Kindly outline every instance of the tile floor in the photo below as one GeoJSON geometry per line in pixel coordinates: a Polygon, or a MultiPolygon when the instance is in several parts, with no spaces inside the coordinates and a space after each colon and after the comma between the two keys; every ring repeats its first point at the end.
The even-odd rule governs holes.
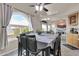
{"type": "MultiPolygon", "coordinates": [[[[63,44],[65,44],[65,40],[62,40],[61,44],[62,42],[61,47],[61,52],[62,56],[79,56],[79,50],[72,50],[64,46],[63,44]]],[[[18,56],[18,52],[17,49],[15,50],[13,51],[2,56],[18,56]]],[[[16,43],[14,43],[15,41],[12,43],[10,44],[14,46],[15,45],[17,45],[17,41],[16,43]]],[[[15,47],[17,48],[17,46],[15,47]]],[[[53,56],[52,54],[51,56],[53,56]]],[[[40,52],[40,54],[41,54],[41,53],[40,52]]]]}
{"type": "MultiPolygon", "coordinates": [[[[68,48],[62,45],[61,53],[62,51],[61,55],[62,53],[62,56],[79,56],[79,50],[71,50],[68,48]]],[[[18,55],[18,51],[16,50],[12,52],[5,55],[6,56],[17,56],[18,55]]],[[[52,54],[51,56],[53,56],[52,54]]]]}

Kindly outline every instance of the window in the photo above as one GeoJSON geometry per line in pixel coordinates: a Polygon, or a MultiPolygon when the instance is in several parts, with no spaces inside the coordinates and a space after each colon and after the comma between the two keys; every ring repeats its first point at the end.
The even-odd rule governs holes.
{"type": "Polygon", "coordinates": [[[50,31],[51,29],[50,25],[44,24],[42,24],[42,31],[50,31]]]}
{"type": "Polygon", "coordinates": [[[47,25],[46,24],[42,24],[42,31],[47,31],[47,25]]]}
{"type": "Polygon", "coordinates": [[[13,12],[10,22],[7,28],[8,38],[12,38],[10,39],[15,38],[17,38],[15,37],[21,33],[25,32],[32,31],[32,27],[31,20],[30,16],[25,14],[21,12],[13,12]]]}
{"type": "Polygon", "coordinates": [[[51,26],[50,28],[51,25],[48,25],[48,31],[52,30],[51,29],[51,26]]]}
{"type": "Polygon", "coordinates": [[[52,26],[52,32],[53,30],[55,34],[56,32],[56,25],[54,24],[50,25],[52,26]]]}

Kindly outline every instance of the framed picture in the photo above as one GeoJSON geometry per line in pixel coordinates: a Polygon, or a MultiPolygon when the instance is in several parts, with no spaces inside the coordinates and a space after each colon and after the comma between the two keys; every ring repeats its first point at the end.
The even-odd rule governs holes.
{"type": "Polygon", "coordinates": [[[75,13],[69,16],[69,24],[73,26],[79,25],[78,24],[78,13],[75,13]]]}

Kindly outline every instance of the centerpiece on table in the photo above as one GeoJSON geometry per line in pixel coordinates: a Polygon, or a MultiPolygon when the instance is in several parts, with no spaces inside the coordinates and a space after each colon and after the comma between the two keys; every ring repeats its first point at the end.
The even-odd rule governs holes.
{"type": "Polygon", "coordinates": [[[41,35],[42,31],[39,29],[37,29],[36,32],[38,35],[41,35]]]}

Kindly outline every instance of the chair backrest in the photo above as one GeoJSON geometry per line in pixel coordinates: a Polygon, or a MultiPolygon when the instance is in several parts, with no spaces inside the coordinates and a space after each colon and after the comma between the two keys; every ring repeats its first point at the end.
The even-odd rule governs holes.
{"type": "Polygon", "coordinates": [[[54,50],[59,50],[61,47],[61,35],[59,34],[56,39],[54,43],[54,50]]]}
{"type": "Polygon", "coordinates": [[[35,35],[28,35],[27,38],[27,50],[31,51],[32,52],[36,52],[37,50],[37,43],[35,35]]]}
{"type": "Polygon", "coordinates": [[[27,39],[25,35],[21,35],[23,36],[20,36],[21,45],[23,49],[26,49],[27,47],[27,39]]]}
{"type": "Polygon", "coordinates": [[[25,33],[20,34],[20,38],[19,42],[21,43],[21,47],[24,49],[27,49],[27,38],[26,34],[29,34],[29,32],[25,32],[25,33]]]}

